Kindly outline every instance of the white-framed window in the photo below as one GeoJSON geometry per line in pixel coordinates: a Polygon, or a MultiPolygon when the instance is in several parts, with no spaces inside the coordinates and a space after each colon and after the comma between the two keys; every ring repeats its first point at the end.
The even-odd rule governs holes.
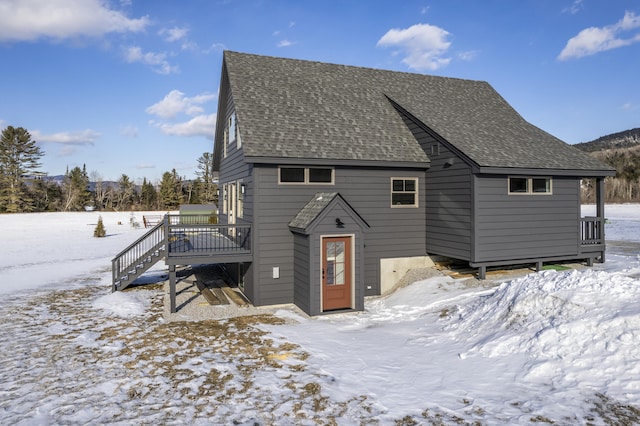
{"type": "Polygon", "coordinates": [[[236,139],[237,132],[236,131],[236,119],[235,112],[233,112],[229,118],[228,123],[228,128],[229,138],[228,142],[230,146],[234,143],[235,143],[236,139]]]}
{"type": "Polygon", "coordinates": [[[240,133],[238,121],[236,116],[235,125],[236,139],[236,143],[237,149],[240,149],[242,146],[242,141],[240,133]]]}
{"type": "Polygon", "coordinates": [[[508,178],[508,195],[552,195],[552,179],[549,177],[533,177],[513,176],[508,178]]]}
{"type": "Polygon", "coordinates": [[[228,204],[228,186],[225,182],[220,188],[221,188],[221,193],[222,193],[220,198],[222,199],[222,214],[227,214],[228,204]]]}
{"type": "Polygon", "coordinates": [[[418,178],[411,178],[395,177],[391,179],[391,207],[395,208],[402,207],[418,207],[418,178]]]}
{"type": "Polygon", "coordinates": [[[312,184],[319,185],[323,184],[330,185],[334,185],[334,169],[330,167],[311,167],[289,166],[280,166],[278,172],[278,184],[312,184]]]}
{"type": "Polygon", "coordinates": [[[222,154],[223,158],[226,158],[227,154],[227,149],[229,137],[229,131],[228,127],[225,126],[224,130],[223,131],[223,146],[222,150],[223,150],[222,154]]]}

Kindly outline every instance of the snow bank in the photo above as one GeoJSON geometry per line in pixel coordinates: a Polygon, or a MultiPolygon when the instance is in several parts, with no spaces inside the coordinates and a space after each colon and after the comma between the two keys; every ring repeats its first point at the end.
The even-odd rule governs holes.
{"type": "Polygon", "coordinates": [[[640,295],[640,281],[623,275],[591,270],[561,272],[552,271],[534,274],[503,284],[491,295],[479,298],[476,302],[460,307],[459,318],[446,328],[458,338],[470,341],[472,347],[460,355],[462,359],[479,355],[491,358],[525,354],[531,359],[523,368],[522,377],[529,381],[537,381],[565,388],[580,385],[587,388],[606,389],[622,399],[626,397],[636,403],[640,398],[640,363],[628,361],[640,359],[640,295]]]}

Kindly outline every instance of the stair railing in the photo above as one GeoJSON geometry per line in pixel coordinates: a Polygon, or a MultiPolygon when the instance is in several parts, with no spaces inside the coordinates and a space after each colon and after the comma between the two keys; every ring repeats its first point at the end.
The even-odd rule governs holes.
{"type": "Polygon", "coordinates": [[[165,216],[165,220],[161,221],[142,236],[116,255],[112,261],[112,290],[116,291],[117,283],[140,263],[144,259],[162,248],[165,244],[165,229],[167,224],[165,216]]]}

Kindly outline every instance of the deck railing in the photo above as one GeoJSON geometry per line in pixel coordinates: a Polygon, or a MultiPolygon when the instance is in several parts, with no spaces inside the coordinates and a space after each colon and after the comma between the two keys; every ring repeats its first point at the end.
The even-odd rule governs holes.
{"type": "Polygon", "coordinates": [[[580,227],[581,245],[591,245],[604,244],[604,219],[600,217],[585,217],[580,219],[580,227]]]}
{"type": "Polygon", "coordinates": [[[168,225],[167,240],[169,248],[167,252],[168,257],[194,256],[213,254],[234,254],[251,252],[251,224],[226,224],[208,223],[207,216],[189,215],[167,215],[168,225]]]}

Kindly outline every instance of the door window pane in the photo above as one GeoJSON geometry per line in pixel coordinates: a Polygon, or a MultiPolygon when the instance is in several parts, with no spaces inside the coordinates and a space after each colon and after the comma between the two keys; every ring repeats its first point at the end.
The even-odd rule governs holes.
{"type": "Polygon", "coordinates": [[[339,241],[337,242],[327,242],[325,248],[326,268],[324,272],[325,276],[325,285],[345,285],[345,241],[339,241]]]}

